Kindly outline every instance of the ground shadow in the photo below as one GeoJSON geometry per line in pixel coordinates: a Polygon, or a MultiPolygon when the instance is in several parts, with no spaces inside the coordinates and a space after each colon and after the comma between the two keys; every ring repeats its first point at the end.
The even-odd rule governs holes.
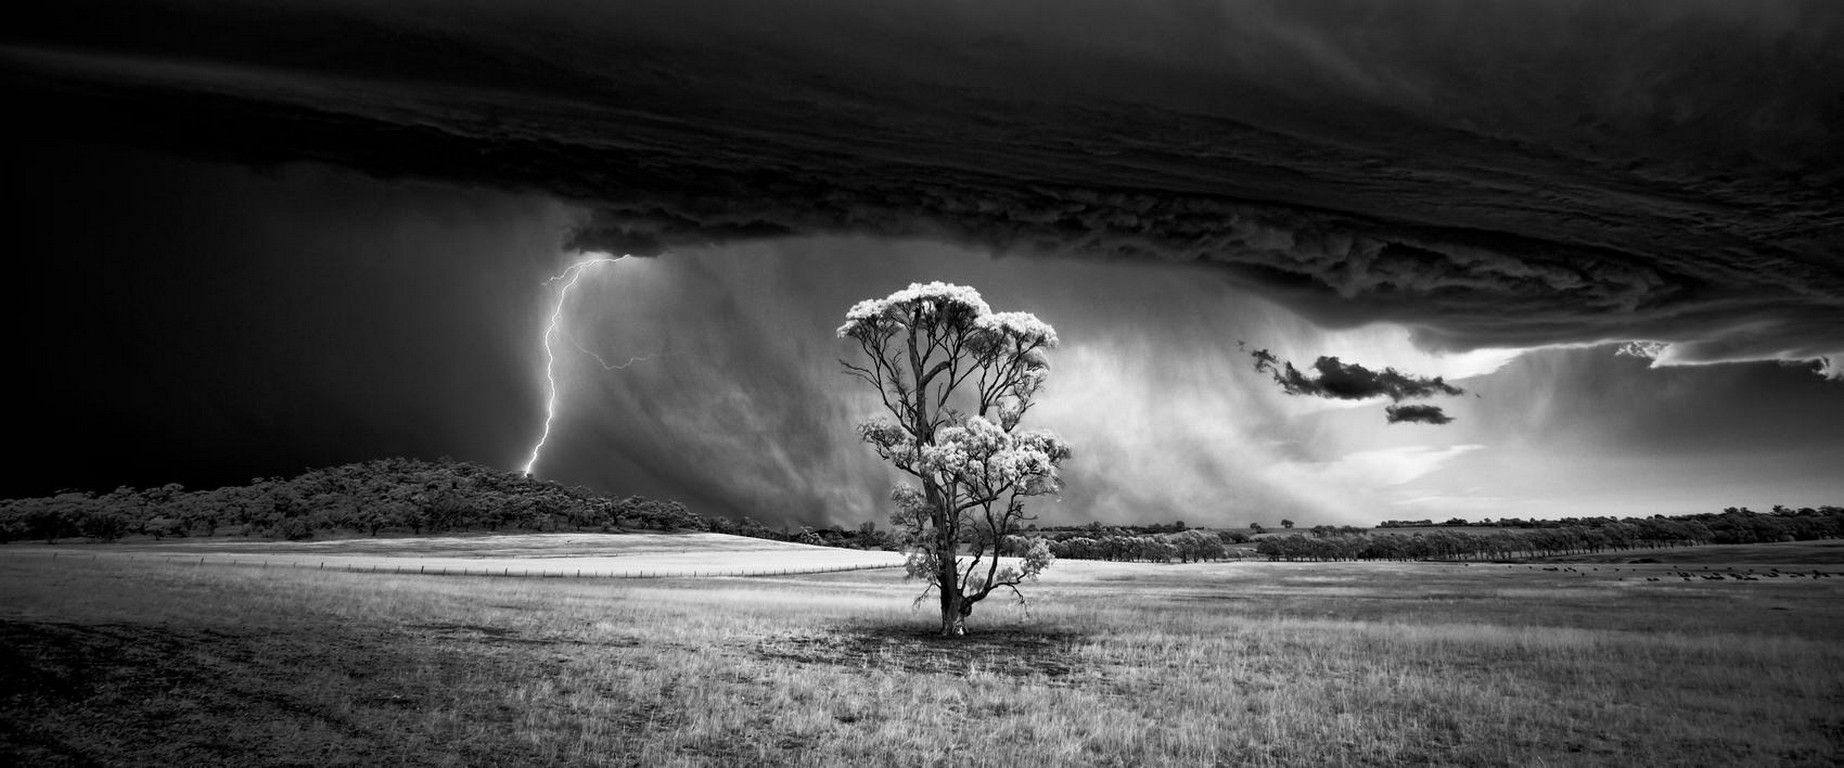
{"type": "Polygon", "coordinates": [[[1071,676],[1082,668],[1076,657],[1076,649],[1087,637],[1082,633],[1047,629],[997,628],[975,631],[960,637],[943,637],[931,626],[844,626],[825,633],[766,638],[757,644],[756,653],[767,658],[806,663],[907,672],[964,676],[980,673],[1022,678],[1043,678],[1054,681],[1071,676]]]}

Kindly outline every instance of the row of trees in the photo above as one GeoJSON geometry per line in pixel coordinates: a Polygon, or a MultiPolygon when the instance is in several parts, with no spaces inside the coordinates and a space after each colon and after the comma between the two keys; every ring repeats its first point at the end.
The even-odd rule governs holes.
{"type": "Polygon", "coordinates": [[[1190,529],[1178,534],[1136,534],[1137,526],[1046,529],[1034,534],[1049,542],[1051,551],[1058,558],[1150,562],[1219,560],[1235,553],[1230,545],[1254,542],[1255,552],[1272,560],[1305,561],[1494,559],[1530,558],[1611,551],[1643,550],[1702,544],[1759,543],[1844,538],[1844,508],[1828,506],[1795,510],[1779,507],[1771,514],[1754,513],[1744,508],[1730,508],[1721,513],[1641,518],[1596,518],[1574,524],[1468,530],[1442,529],[1409,533],[1390,530],[1377,534],[1355,526],[1314,525],[1309,534],[1250,536],[1242,531],[1190,529]]]}
{"type": "Polygon", "coordinates": [[[1451,528],[1520,529],[1603,528],[1638,525],[1682,524],[1698,531],[1708,530],[1698,540],[1713,543],[1748,543],[1835,538],[1844,533],[1844,508],[1832,506],[1791,508],[1783,505],[1775,505],[1770,512],[1757,512],[1746,507],[1729,507],[1718,513],[1698,513],[1672,516],[1656,515],[1648,518],[1578,517],[1555,519],[1531,519],[1509,518],[1472,522],[1457,517],[1438,523],[1431,520],[1386,520],[1378,525],[1378,529],[1451,528]]]}
{"type": "Polygon", "coordinates": [[[1050,552],[1057,558],[1141,562],[1200,562],[1226,559],[1229,555],[1228,543],[1235,543],[1237,538],[1247,542],[1249,536],[1239,532],[1214,533],[1196,529],[1175,533],[1148,535],[1117,534],[1097,536],[1070,536],[1062,538],[1047,538],[1050,552]]]}
{"type": "Polygon", "coordinates": [[[1114,525],[1105,525],[1097,520],[1083,525],[1055,526],[1040,526],[1034,523],[1026,526],[1025,530],[1035,534],[1041,534],[1059,538],[1066,538],[1079,535],[1095,536],[1128,534],[1135,535],[1151,535],[1189,531],[1190,527],[1183,519],[1167,523],[1158,522],[1114,525]]]}
{"type": "Polygon", "coordinates": [[[837,525],[821,527],[802,526],[796,530],[788,527],[772,528],[748,517],[735,519],[719,516],[704,518],[704,527],[682,526],[688,530],[707,530],[711,532],[814,545],[855,549],[897,551],[902,548],[897,533],[878,528],[874,522],[867,521],[850,530],[837,525]]]}
{"type": "Polygon", "coordinates": [[[1677,518],[1637,518],[1594,525],[1474,531],[1444,529],[1410,534],[1396,533],[1311,537],[1298,535],[1265,537],[1257,540],[1256,551],[1272,560],[1379,560],[1502,559],[1635,550],[1702,544],[1768,543],[1786,541],[1844,538],[1844,508],[1824,507],[1821,512],[1792,518],[1778,518],[1735,511],[1712,516],[1708,521],[1677,518]]]}

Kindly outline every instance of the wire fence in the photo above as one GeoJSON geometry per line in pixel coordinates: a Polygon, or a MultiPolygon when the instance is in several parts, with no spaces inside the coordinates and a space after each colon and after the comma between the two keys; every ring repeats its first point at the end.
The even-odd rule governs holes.
{"type": "Polygon", "coordinates": [[[767,568],[681,568],[665,567],[622,569],[586,569],[515,567],[511,566],[395,565],[290,559],[204,557],[161,553],[122,554],[10,551],[1,550],[11,557],[42,557],[48,560],[97,561],[99,557],[121,561],[206,566],[398,575],[517,578],[635,579],[786,576],[897,568],[903,567],[903,563],[862,563],[816,566],[767,568]]]}

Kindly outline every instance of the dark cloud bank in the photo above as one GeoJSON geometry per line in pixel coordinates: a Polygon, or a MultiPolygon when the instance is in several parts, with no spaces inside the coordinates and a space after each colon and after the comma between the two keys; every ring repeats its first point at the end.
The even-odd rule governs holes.
{"type": "MultiPolygon", "coordinates": [[[[853,233],[930,236],[1012,250],[1203,263],[1330,326],[1391,319],[1416,327],[1423,343],[1446,349],[1643,340],[1660,363],[1797,360],[1839,377],[1844,364],[1844,6],[1834,2],[1245,2],[865,3],[860,1],[429,4],[76,1],[7,20],[0,64],[16,124],[44,135],[121,141],[244,162],[326,160],[385,177],[414,176],[555,195],[595,210],[573,244],[623,253],[782,234],[853,233]]],[[[1392,418],[1427,421],[1428,413],[1405,405],[1392,418]]]]}

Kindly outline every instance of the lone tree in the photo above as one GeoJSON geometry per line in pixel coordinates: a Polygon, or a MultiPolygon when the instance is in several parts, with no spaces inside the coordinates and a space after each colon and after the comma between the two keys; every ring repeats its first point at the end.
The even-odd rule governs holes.
{"type": "Polygon", "coordinates": [[[1037,577],[1053,558],[1045,541],[1035,538],[1015,564],[1000,562],[1011,535],[1034,517],[1024,511],[1027,498],[1059,491],[1058,467],[1071,453],[1059,437],[1047,431],[1018,429],[1047,376],[1047,351],[1058,345],[1054,329],[1026,312],[993,313],[973,288],[936,282],[912,285],[883,299],[862,301],[852,307],[837,334],[860,345],[863,361],[840,360],[848,373],[874,387],[886,412],[859,424],[858,433],[884,459],[919,482],[898,485],[891,495],[897,505],[892,520],[909,549],[908,575],[928,582],[918,602],[937,592],[943,636],[962,635],[974,605],[998,590],[1008,590],[1023,602],[1018,586],[1037,577]]]}

